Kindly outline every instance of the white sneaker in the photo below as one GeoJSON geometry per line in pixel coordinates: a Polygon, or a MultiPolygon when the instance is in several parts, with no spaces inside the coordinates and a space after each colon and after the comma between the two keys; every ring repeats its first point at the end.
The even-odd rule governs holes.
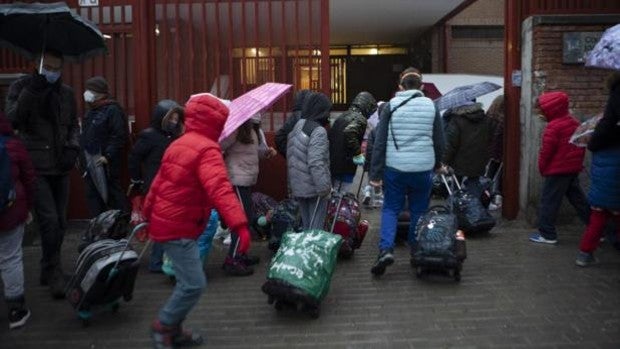
{"type": "Polygon", "coordinates": [[[228,234],[229,236],[229,230],[227,229],[222,229],[222,227],[218,225],[216,232],[214,236],[214,239],[218,239],[222,240],[225,239],[228,234]]]}
{"type": "Polygon", "coordinates": [[[222,245],[226,245],[229,246],[231,243],[231,236],[229,232],[228,234],[224,239],[222,243],[224,244],[222,245]]]}
{"type": "Polygon", "coordinates": [[[488,209],[490,211],[495,211],[499,209],[499,206],[493,203],[490,203],[488,209]]]}

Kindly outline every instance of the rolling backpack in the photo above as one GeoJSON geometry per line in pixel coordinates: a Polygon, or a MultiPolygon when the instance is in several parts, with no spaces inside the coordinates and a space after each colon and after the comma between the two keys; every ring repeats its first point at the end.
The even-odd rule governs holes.
{"type": "Polygon", "coordinates": [[[282,237],[285,232],[291,231],[298,232],[301,228],[301,219],[298,202],[292,199],[285,199],[277,204],[274,209],[271,221],[271,230],[270,228],[271,236],[267,247],[272,251],[275,252],[279,249],[282,237]]]}
{"type": "Polygon", "coordinates": [[[16,198],[16,193],[11,171],[11,162],[6,143],[9,138],[0,136],[0,213],[12,206],[16,198]]]}
{"type": "Polygon", "coordinates": [[[360,248],[368,229],[368,221],[361,220],[361,213],[359,208],[359,204],[356,198],[353,194],[349,193],[344,194],[334,193],[329,200],[327,211],[327,218],[325,222],[325,230],[342,236],[343,242],[340,248],[339,255],[346,258],[350,257],[354,254],[354,250],[360,248]]]}
{"type": "Polygon", "coordinates": [[[448,207],[442,206],[433,206],[420,218],[416,227],[417,242],[412,255],[411,264],[416,270],[417,277],[421,277],[429,270],[434,270],[447,271],[453,276],[456,281],[460,281],[463,261],[466,257],[464,234],[458,230],[458,224],[457,217],[448,207]]]}

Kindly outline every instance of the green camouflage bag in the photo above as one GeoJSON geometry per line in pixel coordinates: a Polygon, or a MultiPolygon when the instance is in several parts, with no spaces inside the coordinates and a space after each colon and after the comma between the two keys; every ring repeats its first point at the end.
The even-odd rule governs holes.
{"type": "Polygon", "coordinates": [[[268,279],[282,281],[303,291],[316,300],[321,301],[328,291],[337,260],[338,253],[342,240],[341,236],[320,230],[311,230],[300,233],[289,232],[284,235],[279,249],[272,259],[267,277],[268,279]]]}

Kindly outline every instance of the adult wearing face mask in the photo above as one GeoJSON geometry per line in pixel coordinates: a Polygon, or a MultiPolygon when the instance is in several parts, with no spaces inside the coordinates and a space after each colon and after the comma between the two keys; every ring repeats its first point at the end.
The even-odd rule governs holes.
{"type": "Polygon", "coordinates": [[[90,175],[86,177],[86,196],[90,214],[94,217],[110,209],[117,209],[125,212],[129,211],[128,203],[120,184],[120,174],[123,152],[127,137],[128,130],[126,116],[121,106],[110,95],[108,83],[103,77],[97,76],[86,80],[83,97],[87,107],[87,111],[82,122],[82,132],[80,138],[81,149],[85,157],[83,162],[86,166],[87,159],[105,167],[107,176],[107,203],[103,200],[90,175]]]}
{"type": "Polygon", "coordinates": [[[6,113],[14,128],[25,143],[36,171],[37,177],[35,200],[35,211],[39,225],[42,251],[40,285],[49,285],[51,293],[55,298],[63,298],[66,278],[61,269],[61,247],[66,227],[66,211],[69,189],[69,171],[74,167],[79,151],[79,128],[76,113],[76,104],[73,90],[62,82],[60,78],[63,61],[62,55],[53,51],[47,51],[37,63],[37,67],[41,66],[40,71],[15,81],[9,88],[7,96],[6,113]]]}
{"type": "MultiPolygon", "coordinates": [[[[139,133],[136,141],[129,155],[128,164],[129,173],[132,183],[139,185],[137,189],[142,195],[146,196],[150,188],[152,182],[160,167],[164,153],[170,144],[182,134],[184,122],[184,115],[183,108],[176,102],[172,100],[162,100],[158,102],[153,111],[151,119],[150,126],[139,133]]],[[[150,272],[161,272],[163,261],[163,249],[162,245],[158,243],[154,243],[151,253],[149,267],[150,272]]]]}

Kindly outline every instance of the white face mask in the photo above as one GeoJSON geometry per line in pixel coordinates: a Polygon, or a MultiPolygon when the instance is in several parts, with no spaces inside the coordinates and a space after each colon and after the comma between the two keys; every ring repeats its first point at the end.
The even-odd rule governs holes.
{"type": "Polygon", "coordinates": [[[84,101],[88,103],[91,103],[95,101],[95,95],[92,91],[88,90],[86,90],[83,95],[84,97],[84,101]]]}

